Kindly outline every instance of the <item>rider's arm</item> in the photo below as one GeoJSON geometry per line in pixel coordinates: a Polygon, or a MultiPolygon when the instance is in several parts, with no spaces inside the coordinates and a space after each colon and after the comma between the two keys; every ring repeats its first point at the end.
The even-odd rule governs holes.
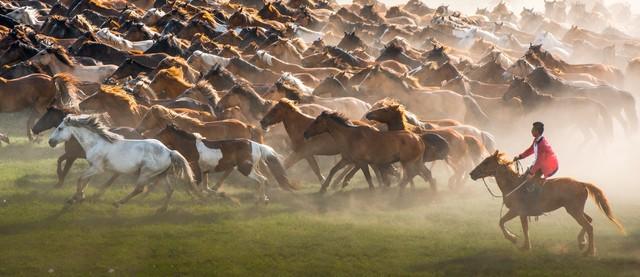
{"type": "Polygon", "coordinates": [[[531,146],[522,153],[519,155],[517,157],[518,160],[523,159],[533,154],[534,149],[532,144],[531,146]]]}

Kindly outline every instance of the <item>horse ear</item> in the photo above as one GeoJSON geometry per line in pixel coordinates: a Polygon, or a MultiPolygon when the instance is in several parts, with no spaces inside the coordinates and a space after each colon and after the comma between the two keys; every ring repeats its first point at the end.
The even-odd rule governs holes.
{"type": "Polygon", "coordinates": [[[499,150],[496,150],[493,155],[493,156],[497,156],[496,157],[500,154],[499,150]]]}

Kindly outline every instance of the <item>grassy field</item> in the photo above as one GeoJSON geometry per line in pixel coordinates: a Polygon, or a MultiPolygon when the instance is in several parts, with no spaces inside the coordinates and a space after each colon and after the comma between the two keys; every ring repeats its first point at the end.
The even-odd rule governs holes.
{"type": "MultiPolygon", "coordinates": [[[[594,217],[598,258],[583,258],[578,251],[576,239],[579,227],[563,210],[542,217],[530,227],[534,251],[524,253],[503,239],[497,225],[501,203],[491,198],[479,182],[470,182],[462,191],[452,192],[443,187],[435,197],[420,182],[416,190],[399,200],[395,189],[369,192],[359,178],[348,191],[321,196],[311,194],[318,188],[315,182],[308,183],[303,191],[293,194],[275,191],[271,204],[265,207],[254,207],[250,188],[244,185],[245,179],[234,177],[225,189],[244,203],[238,207],[219,201],[204,203],[193,202],[184,192],[177,193],[167,214],[154,213],[163,194],[157,191],[117,209],[110,204],[130,191],[130,180],[123,178],[101,200],[87,201],[70,209],[63,209],[65,200],[73,194],[76,178],[87,163],[78,161],[62,189],[52,189],[55,179],[55,161],[61,149],[52,150],[45,143],[30,144],[22,136],[22,121],[15,125],[15,115],[2,116],[0,130],[12,134],[13,144],[0,147],[0,276],[82,276],[93,275],[134,276],[218,275],[229,276],[268,275],[285,276],[368,275],[505,276],[640,276],[640,215],[636,189],[622,192],[612,202],[614,209],[629,231],[628,236],[621,236],[592,203],[588,203],[588,212],[594,217]]],[[[515,219],[508,227],[519,234],[519,222],[515,219]]],[[[88,195],[96,191],[95,187],[106,178],[92,182],[88,195]]]]}

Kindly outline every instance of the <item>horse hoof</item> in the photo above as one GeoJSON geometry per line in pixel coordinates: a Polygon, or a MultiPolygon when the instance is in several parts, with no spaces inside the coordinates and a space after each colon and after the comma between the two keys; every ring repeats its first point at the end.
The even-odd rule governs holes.
{"type": "Polygon", "coordinates": [[[75,198],[71,198],[67,200],[66,203],[70,205],[72,205],[76,203],[76,202],[75,198]]]}
{"type": "Polygon", "coordinates": [[[584,252],[583,251],[583,256],[588,257],[594,257],[596,256],[596,252],[595,249],[591,249],[593,250],[588,250],[584,252]]]}
{"type": "Polygon", "coordinates": [[[523,246],[519,248],[522,252],[523,251],[527,252],[531,250],[531,247],[529,246],[523,246]]]}
{"type": "Polygon", "coordinates": [[[582,250],[586,247],[586,243],[579,243],[578,247],[579,245],[579,250],[582,250]]]}
{"type": "Polygon", "coordinates": [[[112,204],[115,208],[118,208],[122,205],[118,202],[115,202],[112,204]]]}
{"type": "Polygon", "coordinates": [[[157,215],[158,214],[166,213],[168,209],[167,207],[162,207],[156,210],[157,215]]]}

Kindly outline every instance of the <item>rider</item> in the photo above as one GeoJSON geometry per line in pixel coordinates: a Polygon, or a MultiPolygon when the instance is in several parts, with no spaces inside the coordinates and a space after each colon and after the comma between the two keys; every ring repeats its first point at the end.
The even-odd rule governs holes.
{"type": "MultiPolygon", "coordinates": [[[[558,160],[549,143],[543,135],[544,131],[544,124],[541,122],[534,122],[531,132],[534,138],[532,145],[522,153],[513,159],[514,162],[534,154],[535,156],[533,165],[526,170],[524,178],[529,184],[524,185],[527,187],[532,183],[533,176],[543,176],[545,179],[550,177],[558,171],[558,160]]],[[[528,188],[528,191],[535,190],[535,188],[528,188]]]]}

